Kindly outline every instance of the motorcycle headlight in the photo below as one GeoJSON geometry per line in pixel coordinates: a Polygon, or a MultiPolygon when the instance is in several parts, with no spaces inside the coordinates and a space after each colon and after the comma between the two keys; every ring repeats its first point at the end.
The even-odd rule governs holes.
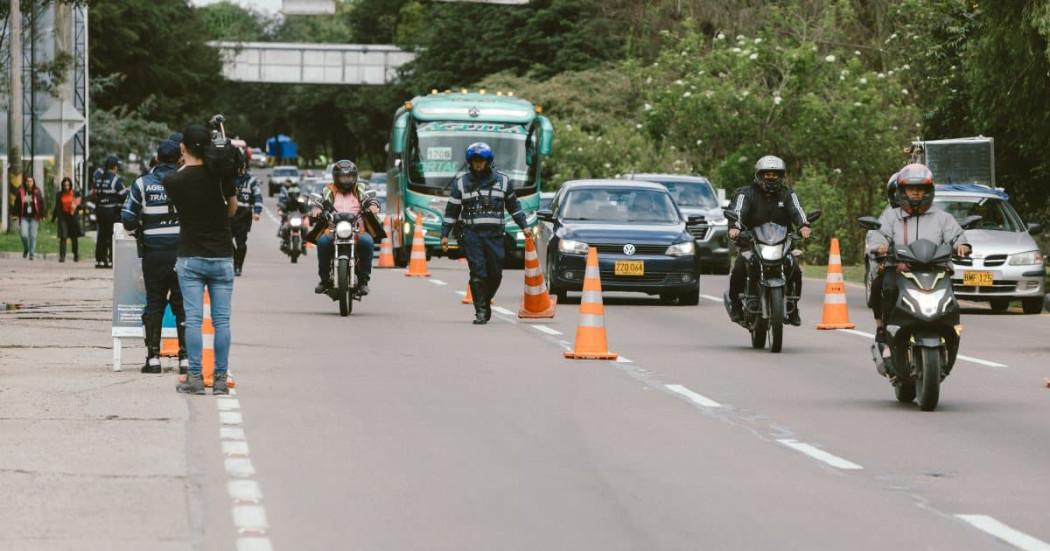
{"type": "Polygon", "coordinates": [[[1043,255],[1037,250],[1015,254],[1010,256],[1009,265],[1013,266],[1028,265],[1035,265],[1043,263],[1043,255]]]}
{"type": "Polygon", "coordinates": [[[430,210],[412,207],[406,209],[410,215],[413,222],[416,218],[421,213],[424,223],[437,224],[442,223],[442,218],[430,210]]]}
{"type": "Polygon", "coordinates": [[[760,244],[759,249],[760,255],[763,260],[768,260],[770,261],[782,259],[784,252],[784,247],[781,245],[770,245],[760,244]]]}
{"type": "Polygon", "coordinates": [[[686,256],[695,254],[695,242],[691,240],[689,241],[683,242],[672,245],[665,251],[665,255],[676,256],[686,256]]]}
{"type": "Polygon", "coordinates": [[[335,232],[336,236],[341,239],[347,239],[353,236],[353,227],[351,223],[347,221],[341,221],[336,224],[335,232]]]}
{"type": "MultiPolygon", "coordinates": [[[[918,311],[924,316],[929,318],[934,316],[940,312],[944,312],[950,303],[950,299],[944,302],[948,290],[943,289],[927,292],[909,288],[906,293],[918,307],[918,311]]],[[[907,305],[915,312],[915,307],[910,304],[907,305]]]]}
{"type": "Polygon", "coordinates": [[[559,240],[559,251],[563,253],[582,254],[588,254],[588,245],[584,242],[566,239],[559,240]]]}
{"type": "Polygon", "coordinates": [[[291,218],[289,222],[289,226],[297,228],[302,226],[302,219],[297,217],[298,218],[291,218]]]}

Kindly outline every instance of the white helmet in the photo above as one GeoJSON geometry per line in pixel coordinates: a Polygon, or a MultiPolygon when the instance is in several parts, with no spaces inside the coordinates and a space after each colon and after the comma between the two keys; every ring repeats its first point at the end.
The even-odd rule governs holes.
{"type": "Polygon", "coordinates": [[[784,162],[781,158],[771,155],[767,155],[759,159],[756,163],[754,169],[754,180],[766,193],[771,193],[779,191],[786,174],[786,166],[784,162]],[[761,177],[761,174],[767,172],[776,172],[780,176],[775,180],[766,180],[761,177]]]}

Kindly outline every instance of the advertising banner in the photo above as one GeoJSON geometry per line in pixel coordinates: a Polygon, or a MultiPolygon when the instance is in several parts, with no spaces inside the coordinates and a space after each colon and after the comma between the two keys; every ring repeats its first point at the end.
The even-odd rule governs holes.
{"type": "Polygon", "coordinates": [[[116,338],[135,337],[143,337],[142,315],[146,301],[146,295],[140,260],[135,239],[126,233],[120,224],[114,224],[113,258],[113,296],[112,319],[112,336],[116,338]]]}

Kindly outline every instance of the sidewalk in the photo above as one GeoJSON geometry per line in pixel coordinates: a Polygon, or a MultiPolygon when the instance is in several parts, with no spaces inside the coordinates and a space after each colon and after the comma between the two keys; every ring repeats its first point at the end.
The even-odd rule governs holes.
{"type": "Polygon", "coordinates": [[[176,374],[144,375],[137,371],[145,354],[142,342],[125,341],[125,372],[111,372],[112,342],[110,335],[112,271],[95,269],[92,262],[29,261],[2,256],[0,264],[0,550],[176,550],[193,549],[201,529],[200,513],[195,511],[195,484],[189,473],[187,436],[190,413],[185,398],[174,393],[176,374]]]}

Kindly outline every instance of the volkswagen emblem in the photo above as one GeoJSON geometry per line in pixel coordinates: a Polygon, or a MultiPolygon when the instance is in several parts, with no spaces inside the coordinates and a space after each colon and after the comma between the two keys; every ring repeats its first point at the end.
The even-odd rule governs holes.
{"type": "Polygon", "coordinates": [[[477,118],[480,114],[480,110],[476,107],[471,107],[468,111],[469,116],[473,118],[477,118]]]}
{"type": "Polygon", "coordinates": [[[623,250],[624,254],[629,256],[634,255],[636,251],[636,247],[632,244],[626,244],[623,248],[623,250]]]}

